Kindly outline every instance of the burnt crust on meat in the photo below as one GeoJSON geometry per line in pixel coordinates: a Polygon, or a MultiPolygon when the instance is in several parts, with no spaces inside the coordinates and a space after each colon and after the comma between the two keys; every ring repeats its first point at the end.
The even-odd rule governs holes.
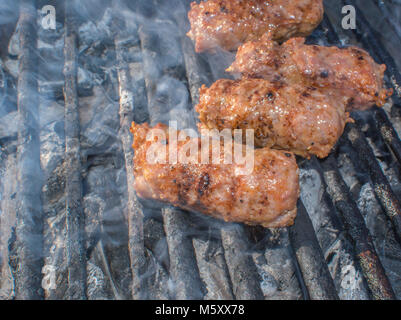
{"type": "MultiPolygon", "coordinates": [[[[135,151],[134,162],[135,189],[139,197],[171,203],[173,205],[187,210],[196,211],[227,221],[240,222],[252,225],[260,225],[271,228],[284,227],[292,225],[296,216],[296,206],[299,195],[299,186],[298,169],[294,154],[267,148],[254,150],[254,168],[252,173],[240,175],[236,173],[242,166],[235,164],[223,164],[224,155],[223,151],[220,157],[220,164],[157,164],[149,164],[146,157],[149,148],[153,143],[156,153],[167,146],[161,142],[147,141],[146,137],[152,128],[145,124],[132,123],[131,131],[134,136],[133,147],[135,151]]],[[[164,130],[168,138],[168,130],[165,125],[159,124],[153,128],[164,130]]],[[[192,142],[200,146],[200,138],[192,138],[192,142]]],[[[182,148],[185,142],[178,142],[178,148],[182,148]]]]}

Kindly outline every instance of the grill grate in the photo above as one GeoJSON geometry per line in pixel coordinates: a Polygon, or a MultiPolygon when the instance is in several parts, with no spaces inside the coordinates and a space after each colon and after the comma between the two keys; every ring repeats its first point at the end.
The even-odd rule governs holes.
{"type": "Polygon", "coordinates": [[[349,191],[338,170],[336,169],[337,165],[334,158],[331,154],[322,164],[326,181],[330,181],[329,186],[329,191],[337,209],[340,214],[347,233],[351,237],[353,244],[355,253],[372,294],[375,299],[394,299],[395,297],[389,281],[387,277],[375,250],[372,240],[363,218],[357,206],[349,195],[349,191]]]}
{"type": "MultiPolygon", "coordinates": [[[[165,77],[178,85],[184,83],[189,91],[188,104],[195,105],[199,99],[198,89],[228,75],[223,71],[225,55],[195,54],[192,42],[183,33],[190,28],[185,14],[189,7],[189,0],[174,0],[175,9],[172,15],[158,12],[160,1],[137,0],[131,13],[144,22],[159,14],[153,25],[143,23],[138,30],[138,41],[133,43],[125,25],[127,19],[113,15],[112,37],[115,55],[119,97],[119,127],[118,138],[121,143],[126,181],[127,210],[126,214],[130,289],[118,282],[116,271],[109,267],[99,230],[91,232],[85,229],[83,197],[85,193],[84,178],[88,164],[82,159],[79,105],[78,74],[79,60],[78,43],[79,39],[73,1],[66,2],[64,46],[64,101],[65,161],[64,165],[65,191],[66,233],[64,241],[66,261],[66,273],[59,272],[66,283],[64,289],[49,289],[43,293],[43,228],[42,202],[46,201],[38,186],[42,185],[40,163],[38,109],[37,57],[35,53],[37,34],[35,8],[30,0],[20,0],[20,44],[18,90],[18,111],[20,118],[17,153],[18,167],[18,207],[16,211],[16,225],[8,248],[14,288],[8,297],[17,299],[52,298],[85,299],[89,297],[87,266],[92,251],[96,246],[110,284],[106,285],[115,299],[131,298],[136,299],[167,298],[190,299],[218,298],[223,299],[261,299],[265,297],[263,269],[278,267],[270,263],[279,257],[291,261],[289,276],[283,280],[297,288],[291,297],[309,299],[339,299],[339,289],[328,268],[328,258],[321,249],[332,244],[322,243],[305,199],[299,200],[296,224],[291,228],[275,231],[235,224],[224,225],[209,218],[185,213],[168,205],[154,208],[146,202],[139,201],[132,187],[134,179],[133,172],[130,126],[134,118],[137,122],[142,104],[147,105],[150,123],[165,122],[172,115],[166,115],[166,106],[174,105],[180,99],[164,91],[158,84],[165,77]],[[162,262],[149,247],[147,233],[165,234],[165,239],[159,244],[168,250],[167,262],[162,262]],[[143,73],[143,82],[133,79],[126,52],[132,48],[136,48],[143,73]],[[177,24],[182,33],[174,35],[179,48],[163,47],[163,37],[177,24]],[[165,55],[176,62],[170,64],[165,55]],[[150,211],[155,217],[147,217],[150,211]],[[263,258],[258,252],[265,252],[263,258]]],[[[387,64],[386,75],[395,91],[390,117],[385,110],[376,108],[366,119],[355,114],[356,123],[348,125],[340,144],[351,146],[356,151],[350,158],[356,168],[361,165],[368,175],[377,200],[391,223],[397,240],[401,243],[401,205],[362,128],[372,119],[376,130],[396,161],[401,164],[401,142],[390,119],[400,116],[400,99],[398,85],[401,81],[401,75],[394,61],[357,5],[358,26],[353,35],[372,55],[376,61],[387,64]]],[[[342,149],[338,147],[326,160],[298,161],[302,169],[317,172],[322,182],[322,207],[337,238],[344,234],[344,251],[356,261],[355,268],[363,274],[366,294],[375,299],[395,299],[396,295],[377,252],[364,218],[338,167],[342,149]]],[[[333,45],[341,44],[340,37],[326,15],[322,24],[315,33],[318,40],[333,45]]],[[[178,109],[181,127],[195,127],[196,117],[194,109],[178,109]]],[[[370,2],[385,14],[390,25],[395,24],[388,13],[387,5],[378,0],[370,2]]],[[[113,0],[110,4],[112,8],[131,7],[126,1],[113,0]]],[[[341,1],[345,4],[356,4],[349,1],[341,1]]]]}
{"type": "MultiPolygon", "coordinates": [[[[125,34],[119,34],[117,30],[116,35],[115,46],[118,64],[118,75],[119,85],[120,107],[119,111],[120,121],[120,140],[121,138],[124,153],[125,167],[127,178],[127,185],[131,187],[134,183],[133,168],[133,151],[131,146],[131,142],[129,129],[134,118],[134,97],[135,93],[130,89],[130,78],[127,63],[124,58],[125,45],[124,38],[125,34]]],[[[142,286],[140,279],[140,275],[144,273],[146,265],[144,249],[143,221],[144,217],[143,209],[137,198],[136,194],[132,188],[128,188],[128,215],[129,253],[131,263],[132,277],[132,283],[131,292],[134,299],[146,298],[141,290],[142,286]]]]}

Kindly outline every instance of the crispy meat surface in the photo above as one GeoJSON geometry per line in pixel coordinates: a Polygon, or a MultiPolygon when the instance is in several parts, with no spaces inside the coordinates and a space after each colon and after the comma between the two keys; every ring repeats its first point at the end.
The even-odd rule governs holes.
{"type": "Polygon", "coordinates": [[[279,78],[287,82],[304,83],[305,86],[313,86],[336,90],[341,95],[348,97],[347,110],[371,108],[374,104],[382,106],[388,97],[392,95],[392,90],[388,90],[383,87],[383,79],[386,66],[377,64],[367,52],[354,46],[342,49],[335,47],[329,47],[314,45],[305,45],[305,38],[293,38],[280,45],[272,39],[272,35],[266,34],[260,40],[247,42],[239,48],[235,61],[227,71],[241,74],[247,77],[257,77],[271,80],[279,78]]]}
{"type": "MultiPolygon", "coordinates": [[[[241,222],[252,225],[261,225],[274,228],[292,225],[296,215],[296,205],[299,193],[298,169],[294,155],[290,153],[266,148],[254,150],[254,164],[253,171],[244,174],[243,165],[231,164],[225,164],[223,151],[220,155],[220,162],[213,164],[201,164],[197,163],[183,164],[179,161],[175,164],[161,163],[150,164],[146,157],[151,147],[153,152],[161,159],[168,160],[163,152],[170,141],[166,126],[160,124],[151,129],[147,124],[140,125],[133,123],[131,129],[134,136],[134,142],[133,147],[135,151],[134,163],[135,187],[138,196],[170,203],[178,207],[189,210],[196,211],[228,221],[241,222]],[[166,141],[155,139],[146,139],[153,129],[163,130],[167,135],[166,141]]],[[[192,143],[200,149],[201,138],[193,138],[184,142],[178,142],[178,150],[183,150],[188,143],[192,143]]]]}
{"type": "Polygon", "coordinates": [[[307,87],[297,84],[289,84],[261,79],[250,79],[232,80],[222,79],[217,81],[209,88],[203,86],[200,90],[200,103],[196,106],[196,110],[200,115],[201,127],[214,128],[221,130],[225,128],[238,129],[255,129],[255,145],[262,147],[266,146],[291,151],[298,155],[308,158],[313,155],[323,158],[328,155],[343,132],[347,122],[351,120],[345,109],[345,100],[341,96],[333,95],[331,91],[326,91],[312,87],[307,87]]]}
{"type": "Polygon", "coordinates": [[[247,41],[256,40],[266,32],[270,31],[275,40],[282,41],[294,36],[307,36],[318,26],[322,19],[324,10],[322,0],[209,0],[198,3],[192,2],[188,16],[191,26],[188,36],[195,42],[195,49],[197,52],[208,51],[213,51],[219,47],[229,51],[237,49],[239,45],[247,41]]]}

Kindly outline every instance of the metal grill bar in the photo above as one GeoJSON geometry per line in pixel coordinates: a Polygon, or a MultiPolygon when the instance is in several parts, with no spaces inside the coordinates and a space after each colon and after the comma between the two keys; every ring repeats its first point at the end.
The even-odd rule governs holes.
{"type": "Polygon", "coordinates": [[[164,229],[166,234],[170,258],[170,273],[176,285],[175,294],[175,299],[202,299],[203,297],[204,289],[201,281],[193,247],[192,242],[189,236],[184,233],[188,230],[188,214],[172,207],[163,207],[162,212],[164,225],[164,229]]]}
{"type": "Polygon", "coordinates": [[[67,227],[66,244],[68,283],[67,298],[72,300],[81,299],[86,299],[86,255],[84,243],[84,215],[81,202],[82,196],[81,162],[80,155],[80,133],[79,106],[77,90],[77,37],[76,28],[77,22],[75,21],[76,13],[72,7],[74,2],[66,2],[65,15],[64,73],[65,81],[64,91],[65,109],[65,161],[66,183],[65,187],[66,197],[66,229],[67,227]]]}
{"type": "Polygon", "coordinates": [[[378,8],[382,11],[383,15],[388,22],[401,40],[401,33],[399,29],[399,21],[395,20],[394,20],[392,12],[390,12],[390,10],[384,0],[373,0],[373,1],[378,8]]]}
{"type": "MultiPolygon", "coordinates": [[[[331,221],[330,229],[335,229],[342,233],[344,228],[337,214],[334,206],[329,195],[326,190],[325,185],[322,186],[323,192],[323,199],[322,203],[323,209],[329,213],[331,221]]],[[[304,169],[308,170],[312,169],[316,170],[321,178],[323,183],[325,183],[323,175],[323,171],[321,167],[320,163],[314,155],[311,159],[306,159],[302,160],[299,164],[300,169],[304,169]]]]}
{"type": "Polygon", "coordinates": [[[340,45],[340,40],[336,32],[327,15],[325,13],[321,24],[321,28],[322,27],[327,30],[326,35],[328,42],[332,44],[339,45],[340,45]]]}
{"type": "Polygon", "coordinates": [[[225,260],[226,260],[233,288],[233,292],[236,298],[240,300],[259,300],[263,299],[263,294],[260,287],[260,280],[257,276],[257,272],[256,267],[250,256],[246,254],[248,247],[245,240],[244,227],[241,225],[235,225],[222,229],[221,234],[225,255],[225,260]]]}
{"type": "Polygon", "coordinates": [[[296,222],[293,227],[289,228],[289,232],[291,243],[298,261],[306,287],[307,287],[310,298],[314,300],[334,300],[339,299],[332,279],[314,231],[312,223],[303,204],[299,199],[298,204],[298,212],[296,222]]]}
{"type": "Polygon", "coordinates": [[[380,300],[387,299],[394,299],[396,298],[390,283],[385,273],[385,271],[377,255],[370,235],[363,218],[357,206],[350,196],[349,191],[338,170],[336,161],[333,155],[331,155],[321,162],[324,172],[325,179],[327,182],[328,190],[341,217],[348,235],[352,241],[355,253],[360,265],[373,297],[380,300]]]}
{"type": "Polygon", "coordinates": [[[376,109],[374,115],[374,119],[377,127],[380,131],[381,135],[386,143],[391,149],[400,164],[401,162],[401,142],[399,137],[397,133],[393,127],[387,115],[383,109],[376,109]]]}
{"type": "Polygon", "coordinates": [[[126,172],[128,201],[127,203],[128,215],[127,219],[128,225],[129,247],[129,252],[132,276],[132,281],[131,292],[133,299],[141,299],[146,295],[143,292],[142,276],[145,272],[146,265],[143,228],[144,218],[143,208],[139,202],[135,191],[133,187],[134,183],[133,166],[133,151],[131,145],[131,135],[129,130],[134,117],[135,104],[134,103],[134,95],[130,85],[131,79],[127,63],[124,58],[125,47],[123,35],[120,35],[117,30],[115,41],[116,58],[117,56],[120,105],[119,113],[120,119],[120,128],[119,135],[122,145],[124,156],[126,172]]]}
{"type": "MultiPolygon", "coordinates": [[[[187,77],[193,106],[199,103],[199,89],[203,84],[207,86],[211,84],[211,74],[207,72],[209,68],[209,65],[202,55],[196,53],[194,49],[194,45],[191,39],[184,34],[190,29],[190,25],[186,16],[188,11],[190,10],[190,5],[191,0],[179,0],[182,5],[182,10],[175,11],[175,19],[177,22],[182,33],[181,38],[187,77]]],[[[197,116],[193,107],[193,116],[197,122],[197,116]]]]}
{"type": "Polygon", "coordinates": [[[217,231],[209,229],[202,229],[202,234],[197,234],[192,240],[196,255],[198,265],[202,280],[205,284],[207,291],[204,299],[212,299],[233,300],[234,298],[230,276],[225,258],[225,253],[221,241],[221,239],[214,235],[217,231]]]}
{"type": "Polygon", "coordinates": [[[150,30],[147,30],[148,26],[144,25],[139,28],[138,32],[141,43],[141,48],[143,55],[143,61],[147,95],[148,101],[148,105],[150,122],[151,126],[155,126],[159,121],[160,123],[162,115],[169,111],[166,110],[165,101],[158,100],[156,96],[156,86],[157,80],[162,76],[161,72],[158,67],[158,57],[154,55],[161,54],[154,51],[159,40],[154,36],[150,30]]]}
{"type": "Polygon", "coordinates": [[[401,207],[397,197],[392,190],[390,185],[386,177],[382,171],[379,164],[376,159],[374,154],[362,132],[360,130],[357,125],[351,123],[346,130],[346,135],[350,141],[353,147],[357,152],[359,160],[366,165],[366,167],[370,169],[369,172],[374,190],[377,197],[386,214],[392,223],[399,241],[401,238],[401,207]]]}
{"type": "Polygon", "coordinates": [[[30,0],[21,0],[20,5],[20,16],[19,20],[20,30],[20,42],[21,50],[19,58],[18,89],[18,111],[20,119],[18,127],[18,144],[17,155],[18,171],[17,175],[18,185],[18,204],[16,216],[15,242],[11,244],[10,261],[15,281],[15,299],[40,299],[43,295],[41,284],[41,270],[43,263],[42,259],[43,241],[43,220],[41,200],[41,177],[38,116],[38,85],[36,77],[37,64],[36,47],[37,32],[36,25],[36,7],[30,0]]]}

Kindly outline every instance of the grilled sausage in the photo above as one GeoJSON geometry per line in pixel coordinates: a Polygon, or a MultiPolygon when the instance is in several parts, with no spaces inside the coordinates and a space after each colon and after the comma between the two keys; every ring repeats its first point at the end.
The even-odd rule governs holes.
{"type": "MultiPolygon", "coordinates": [[[[133,123],[131,129],[134,136],[134,145],[135,154],[134,161],[135,189],[139,197],[170,203],[181,208],[199,212],[228,221],[241,222],[252,225],[262,225],[266,227],[282,227],[292,225],[296,215],[296,205],[299,193],[298,169],[294,155],[290,153],[266,148],[256,150],[252,148],[254,160],[253,171],[244,171],[244,164],[224,164],[224,151],[220,152],[220,160],[215,164],[210,164],[198,162],[184,164],[179,161],[169,164],[166,149],[171,142],[166,126],[160,124],[151,129],[147,124],[140,125],[133,123]],[[154,138],[156,134],[147,136],[155,129],[166,133],[166,139],[154,138]],[[148,155],[150,151],[158,157],[159,163],[149,162],[148,155]]],[[[188,141],[178,143],[178,151],[183,150],[188,143],[192,143],[200,150],[201,138],[193,138],[188,141]]]]}
{"type": "Polygon", "coordinates": [[[217,81],[209,88],[203,86],[200,90],[200,103],[196,106],[196,110],[200,115],[201,126],[211,129],[215,128],[221,130],[225,128],[236,129],[255,129],[255,145],[262,147],[266,146],[291,151],[298,155],[309,158],[312,154],[322,158],[328,155],[343,132],[346,124],[350,120],[349,115],[345,110],[346,99],[328,92],[311,87],[295,84],[290,85],[279,81],[273,82],[262,79],[252,79],[232,80],[222,79],[217,81]]]}
{"type": "Polygon", "coordinates": [[[278,76],[287,82],[294,83],[302,83],[306,86],[311,86],[337,90],[338,94],[348,98],[347,110],[371,108],[374,104],[382,106],[388,97],[392,95],[392,90],[388,90],[383,87],[383,79],[386,66],[377,64],[367,52],[354,46],[342,49],[335,47],[329,47],[314,45],[305,45],[305,38],[293,38],[281,45],[272,40],[271,35],[266,34],[260,40],[248,42],[239,48],[235,61],[227,71],[241,74],[246,77],[256,77],[271,80],[278,76]]]}

